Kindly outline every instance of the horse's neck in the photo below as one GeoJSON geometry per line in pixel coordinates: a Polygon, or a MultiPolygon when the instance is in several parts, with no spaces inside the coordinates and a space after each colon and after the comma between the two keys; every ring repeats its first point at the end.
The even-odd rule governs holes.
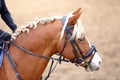
{"type": "MultiPolygon", "coordinates": [[[[57,44],[59,39],[60,33],[62,27],[61,22],[60,20],[56,20],[54,23],[50,23],[45,25],[38,25],[40,26],[36,28],[38,29],[32,30],[31,28],[30,33],[23,33],[14,41],[19,45],[20,45],[29,50],[35,53],[41,54],[42,55],[51,57],[55,52],[56,54],[57,48],[57,44]]],[[[14,60],[17,66],[17,69],[19,73],[20,73],[23,78],[27,78],[28,79],[29,77],[29,80],[35,80],[39,77],[41,76],[47,65],[49,60],[48,59],[40,58],[33,56],[30,55],[19,49],[14,46],[11,46],[10,49],[10,53],[14,60]]],[[[10,64],[9,67],[11,67],[10,64]]]]}

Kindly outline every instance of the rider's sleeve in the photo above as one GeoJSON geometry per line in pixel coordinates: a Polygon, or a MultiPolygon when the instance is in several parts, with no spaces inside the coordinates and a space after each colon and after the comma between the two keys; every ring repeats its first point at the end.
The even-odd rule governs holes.
{"type": "Polygon", "coordinates": [[[10,28],[13,32],[14,32],[17,27],[15,23],[14,25],[14,22],[10,14],[10,13],[7,8],[4,0],[2,0],[2,4],[1,13],[1,17],[10,28]]]}

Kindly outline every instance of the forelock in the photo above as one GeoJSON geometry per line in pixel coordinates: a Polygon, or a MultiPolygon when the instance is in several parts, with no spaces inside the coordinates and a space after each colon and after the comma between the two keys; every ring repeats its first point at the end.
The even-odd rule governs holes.
{"type": "Polygon", "coordinates": [[[85,35],[84,32],[83,26],[81,21],[80,18],[74,26],[74,28],[72,36],[74,39],[83,39],[85,35]]]}

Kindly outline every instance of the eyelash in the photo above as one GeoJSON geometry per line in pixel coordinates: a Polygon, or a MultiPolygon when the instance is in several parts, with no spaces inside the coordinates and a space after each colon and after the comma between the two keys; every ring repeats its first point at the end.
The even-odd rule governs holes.
{"type": "Polygon", "coordinates": [[[85,39],[85,35],[82,39],[80,38],[77,40],[82,41],[85,39]]]}

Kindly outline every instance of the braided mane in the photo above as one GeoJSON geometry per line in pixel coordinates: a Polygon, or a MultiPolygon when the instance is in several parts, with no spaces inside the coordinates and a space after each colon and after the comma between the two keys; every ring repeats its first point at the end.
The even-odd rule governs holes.
{"type": "Polygon", "coordinates": [[[46,18],[34,19],[34,20],[30,22],[29,21],[27,25],[23,25],[18,28],[17,29],[12,35],[12,39],[14,40],[18,37],[17,36],[24,32],[30,33],[29,32],[29,31],[32,27],[33,29],[37,28],[37,25],[40,24],[44,24],[49,23],[54,21],[56,19],[61,17],[48,17],[50,18],[46,18]]]}

